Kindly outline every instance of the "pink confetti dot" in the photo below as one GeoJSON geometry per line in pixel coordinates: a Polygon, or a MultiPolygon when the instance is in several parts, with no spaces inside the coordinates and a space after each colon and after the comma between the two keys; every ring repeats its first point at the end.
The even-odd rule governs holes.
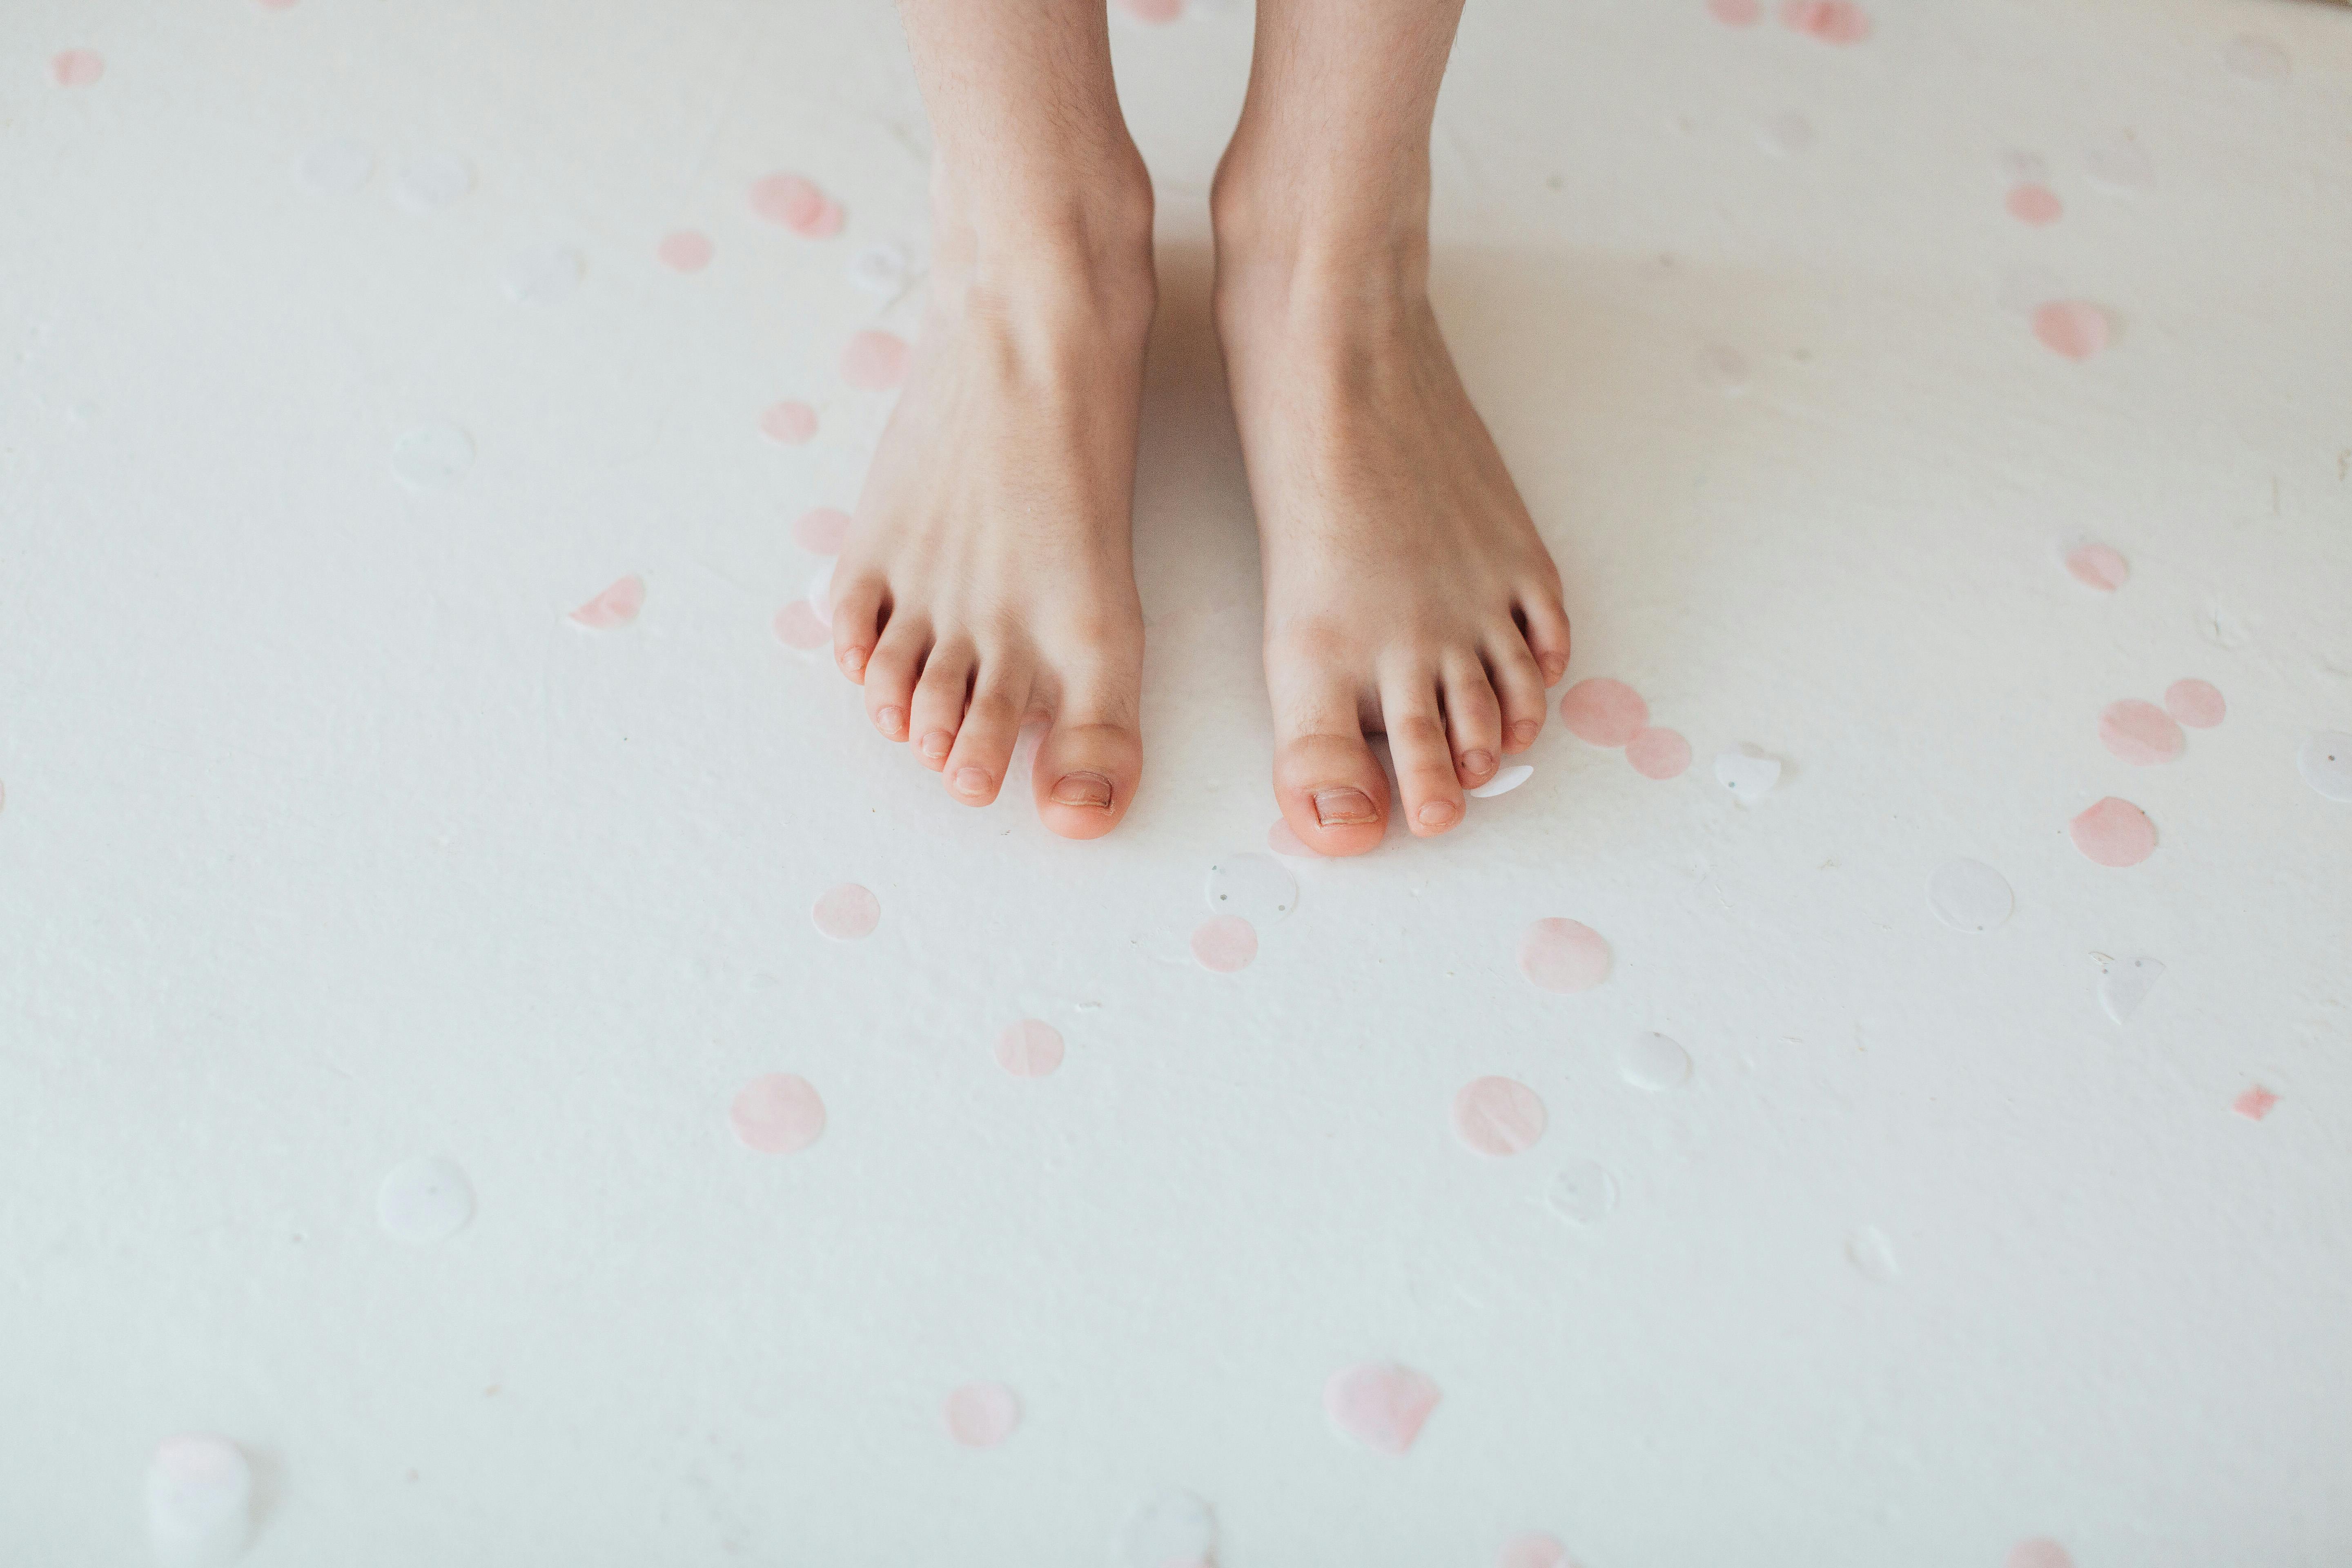
{"type": "Polygon", "coordinates": [[[815,410],[804,402],[787,400],[773,405],[761,413],[759,422],[760,432],[771,440],[782,445],[802,445],[812,439],[816,433],[818,421],[815,410]]]}
{"type": "Polygon", "coordinates": [[[1278,855],[1293,858],[1322,858],[1319,853],[1298,837],[1285,819],[1277,819],[1267,830],[1266,840],[1269,850],[1278,855]]]}
{"type": "Polygon", "coordinates": [[[713,242],[699,231],[681,230],[667,235],[657,244],[656,256],[661,263],[675,271],[685,274],[698,273],[707,268],[714,255],[713,242]]]}
{"type": "Polygon", "coordinates": [[[1007,1386],[998,1383],[978,1382],[961,1385],[948,1394],[941,1410],[948,1433],[956,1443],[970,1448],[992,1448],[1006,1441],[1019,1426],[1023,1412],[1018,1395],[1007,1386]]]}
{"type": "Polygon", "coordinates": [[[2139,807],[2117,797],[2105,797],[2072,820],[2068,829],[2072,841],[2084,856],[2099,865],[2120,868],[2137,865],[2148,858],[2156,845],[2156,832],[2152,823],[2139,807]]]}
{"type": "Polygon", "coordinates": [[[787,605],[776,614],[772,623],[773,635],[787,647],[804,651],[824,647],[832,641],[831,630],[812,604],[803,598],[787,605]]]}
{"type": "Polygon", "coordinates": [[[1496,1560],[1496,1568],[1571,1568],[1564,1549],[1558,1540],[1547,1534],[1530,1533],[1519,1536],[1505,1545],[1496,1560]]]}
{"type": "Polygon", "coordinates": [[[2226,702],[2221,693],[2209,682],[2191,678],[2177,681],[2168,688],[2164,697],[2165,710],[2179,723],[2192,728],[2206,729],[2219,726],[2226,717],[2226,702]]]}
{"type": "Polygon", "coordinates": [[[755,216],[802,233],[820,220],[827,201],[824,193],[816,184],[803,176],[790,174],[773,174],[757,180],[751,188],[750,205],[755,216]]]}
{"type": "Polygon", "coordinates": [[[1481,1153],[1499,1157],[1518,1154],[1539,1142],[1548,1125],[1548,1111],[1541,1099],[1529,1087],[1507,1078],[1489,1076],[1474,1080],[1458,1091],[1452,1107],[1452,1123],[1456,1136],[1466,1146],[1481,1153]]]}
{"type": "Polygon", "coordinates": [[[2047,302],[2035,309],[2032,318],[2033,334],[2045,347],[2069,360],[2084,361],[2106,348],[2111,331],[2108,317],[2100,307],[2085,301],[2070,300],[2047,302]]]}
{"type": "Polygon", "coordinates": [[[632,624],[638,616],[646,598],[646,586],[641,577],[632,574],[619,579],[595,596],[569,613],[568,619],[580,626],[596,630],[614,629],[632,624]]]}
{"type": "Polygon", "coordinates": [[[1690,745],[1681,734],[1669,729],[1649,727],[1637,732],[1626,745],[1625,755],[1635,770],[1649,779],[1664,781],[1679,777],[1688,769],[1692,756],[1690,745]]]}
{"type": "Polygon", "coordinates": [[[1851,45],[1868,39],[1872,26],[1866,14],[1850,0],[1783,0],[1780,14],[1783,25],[1792,30],[1833,45],[1851,45]]]}
{"type": "Polygon", "coordinates": [[[2058,220],[2064,211],[2060,198],[2045,185],[2029,183],[2017,185],[2008,195],[2005,205],[2009,213],[2020,221],[2034,226],[2046,226],[2058,220]]]}
{"type": "Polygon", "coordinates": [[[1149,24],[1162,25],[1173,22],[1181,15],[1184,0],[1119,0],[1121,8],[1136,19],[1149,24]]]}
{"type": "Polygon", "coordinates": [[[996,1059],[1004,1071],[1017,1078],[1037,1078],[1050,1075],[1064,1062],[1065,1042],[1059,1032],[1039,1019],[1024,1019],[1009,1026],[999,1037],[995,1048],[996,1059]]]}
{"type": "Polygon", "coordinates": [[[60,52],[50,61],[53,80],[59,86],[70,88],[88,86],[98,82],[105,72],[104,58],[93,49],[75,48],[60,52]]]}
{"type": "Polygon", "coordinates": [[[2037,1538],[2021,1542],[2012,1548],[2006,1560],[2005,1568],[2073,1568],[2073,1560],[2067,1552],[2054,1541],[2037,1538]]]}
{"type": "Polygon", "coordinates": [[[734,1135],[746,1147],[757,1152],[771,1154],[795,1153],[814,1143],[825,1129],[825,1107],[814,1086],[796,1075],[777,1072],[754,1079],[739,1091],[728,1115],[734,1135]]]}
{"type": "Polygon", "coordinates": [[[806,512],[793,524],[792,537],[798,547],[812,553],[825,555],[836,555],[846,541],[853,521],[849,513],[834,508],[818,508],[806,512]]]}
{"type": "Polygon", "coordinates": [[[898,386],[906,378],[910,351],[906,342],[891,332],[866,330],[856,334],[844,351],[840,369],[845,381],[852,387],[865,391],[882,391],[898,386]]]}
{"type": "Polygon", "coordinates": [[[845,224],[845,209],[836,201],[828,196],[812,221],[795,230],[804,237],[814,238],[828,238],[839,235],[845,224]]]}
{"type": "Polygon", "coordinates": [[[1611,748],[1623,747],[1648,724],[1649,712],[1645,700],[1632,687],[1612,679],[1600,678],[1579,681],[1564,693],[1560,706],[1561,719],[1572,733],[1591,744],[1611,748]]]}
{"type": "Polygon", "coordinates": [[[1436,1384],[1424,1373],[1392,1363],[1366,1363],[1342,1369],[1327,1382],[1323,1399],[1328,1416],[1341,1432],[1378,1452],[1402,1457],[1411,1447],[1442,1396],[1436,1384]]]}
{"type": "Polygon", "coordinates": [[[2152,704],[2136,699],[2115,701],[2103,710],[2097,721],[2097,733],[2103,744],[2116,757],[2133,765],[2149,765],[2175,761],[2184,751],[2185,739],[2179,727],[2168,714],[2152,704]]]}
{"type": "Polygon", "coordinates": [[[816,900],[812,911],[816,927],[824,936],[840,941],[856,940],[869,935],[877,926],[880,911],[879,899],[866,888],[856,884],[842,884],[828,890],[816,900]]]}
{"type": "Polygon", "coordinates": [[[1707,0],[1707,10],[1717,20],[1727,26],[1740,27],[1753,26],[1761,19],[1763,12],[1762,0],[1707,0]]]}
{"type": "Polygon", "coordinates": [[[1255,929],[1247,920],[1239,916],[1223,916],[1212,919],[1196,929],[1192,937],[1192,949],[1197,961],[1207,969],[1219,973],[1234,973],[1247,966],[1255,957],[1258,943],[1255,929]]]}
{"type": "Polygon", "coordinates": [[[1606,981],[1611,969],[1611,953],[1605,940],[1593,929],[1571,919],[1549,918],[1534,921],[1523,937],[1518,957],[1523,974],[1538,987],[1554,992],[1573,994],[1590,990],[1606,981]]]}
{"type": "Polygon", "coordinates": [[[2263,1120],[2278,1101],[2279,1096],[2258,1084],[2246,1089],[2232,1103],[2232,1110],[2242,1117],[2257,1121],[2263,1120]]]}
{"type": "Polygon", "coordinates": [[[2094,542],[2076,547],[2065,559],[2066,569],[2078,582],[2101,592],[2116,592],[2129,579],[2129,566],[2124,556],[2111,546],[2094,542]]]}

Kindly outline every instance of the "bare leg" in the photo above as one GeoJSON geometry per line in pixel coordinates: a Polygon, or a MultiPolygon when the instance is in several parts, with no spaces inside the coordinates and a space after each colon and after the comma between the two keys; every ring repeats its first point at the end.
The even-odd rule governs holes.
{"type": "Polygon", "coordinates": [[[1266,606],[1265,662],[1276,731],[1276,788],[1286,819],[1307,844],[1331,855],[1359,853],[1380,842],[1391,804],[1387,781],[1363,737],[1369,730],[1388,734],[1411,830],[1437,834],[1462,818],[1464,794],[1534,741],[1570,649],[1558,573],[1457,374],[1427,300],[1429,140],[1436,96],[1463,0],[1258,0],[1255,52],[1244,110],[1216,178],[1217,317],[1262,536],[1266,606]]]}
{"type": "Polygon", "coordinates": [[[1131,566],[1130,507],[1143,347],[1153,309],[1150,187],[1114,96],[1104,0],[904,0],[902,8],[935,138],[933,274],[908,387],[878,446],[835,579],[835,654],[844,673],[865,687],[868,715],[887,738],[908,741],[961,801],[983,805],[997,797],[1025,718],[1051,721],[1032,779],[1042,820],[1067,837],[1107,833],[1130,805],[1142,770],[1138,711],[1143,626],[1131,566]]]}

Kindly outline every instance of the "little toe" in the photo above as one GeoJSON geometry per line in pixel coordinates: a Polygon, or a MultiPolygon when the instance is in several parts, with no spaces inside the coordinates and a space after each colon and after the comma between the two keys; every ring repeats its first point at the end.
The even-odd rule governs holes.
{"type": "Polygon", "coordinates": [[[1425,672],[1416,672],[1382,686],[1382,714],[1403,802],[1405,825],[1418,837],[1444,832],[1461,819],[1464,810],[1462,791],[1433,678],[1425,672]]]}
{"type": "Polygon", "coordinates": [[[1540,670],[1546,687],[1558,682],[1564,675],[1570,660],[1571,641],[1570,622],[1560,603],[1558,587],[1554,584],[1538,584],[1518,596],[1517,606],[1524,631],[1524,642],[1540,670]]]}
{"type": "Polygon", "coordinates": [[[983,663],[959,732],[942,769],[950,794],[968,805],[987,805],[997,798],[1017,741],[1028,695],[1027,675],[983,663]]]}
{"type": "Polygon", "coordinates": [[[1485,651],[1486,677],[1499,703],[1504,752],[1510,755],[1526,750],[1539,736],[1548,710],[1543,675],[1524,640],[1507,627],[1485,651]]]}
{"type": "Polygon", "coordinates": [[[884,584],[879,577],[866,576],[845,582],[837,579],[832,586],[833,602],[832,637],[836,665],[849,679],[863,683],[867,665],[879,638],[878,626],[885,599],[884,584]]]}
{"type": "Polygon", "coordinates": [[[1334,683],[1277,697],[1277,734],[1274,774],[1277,802],[1286,823],[1307,847],[1325,856],[1349,856],[1370,851],[1382,840],[1390,802],[1388,780],[1363,737],[1354,696],[1334,683]]]}
{"type": "Polygon", "coordinates": [[[937,772],[945,766],[961,723],[971,682],[974,660],[968,647],[942,645],[933,647],[912,695],[907,732],[913,739],[919,761],[937,772]]]}
{"type": "Polygon", "coordinates": [[[906,740],[913,692],[929,648],[929,631],[910,616],[895,616],[886,627],[865,669],[866,709],[877,730],[887,738],[895,741],[906,740]]]}
{"type": "Polygon", "coordinates": [[[1467,656],[1447,660],[1443,686],[1444,714],[1457,779],[1467,789],[1486,784],[1499,767],[1503,742],[1502,711],[1485,668],[1475,658],[1467,656]]]}
{"type": "Polygon", "coordinates": [[[1090,839],[1107,833],[1124,816],[1139,784],[1143,755],[1132,693],[1121,700],[1108,685],[1104,689],[1082,688],[1064,700],[1038,752],[1033,769],[1033,787],[1041,821],[1052,831],[1069,839],[1090,839]]]}

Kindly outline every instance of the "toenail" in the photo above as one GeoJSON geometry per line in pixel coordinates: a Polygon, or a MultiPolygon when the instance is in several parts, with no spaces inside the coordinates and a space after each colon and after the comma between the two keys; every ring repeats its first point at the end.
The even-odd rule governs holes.
{"type": "Polygon", "coordinates": [[[876,724],[885,734],[895,738],[902,732],[905,721],[904,712],[897,707],[884,707],[877,711],[875,717],[876,724]]]}
{"type": "Polygon", "coordinates": [[[1557,655],[1544,657],[1540,663],[1545,675],[1547,684],[1556,683],[1564,674],[1568,660],[1557,655]]]}
{"type": "Polygon", "coordinates": [[[1349,826],[1376,821],[1371,803],[1364,792],[1352,788],[1338,788],[1315,793],[1314,802],[1318,823],[1324,826],[1349,826]]]}
{"type": "Polygon", "coordinates": [[[975,795],[986,794],[992,781],[987,772],[976,766],[968,765],[958,770],[954,777],[954,786],[959,793],[968,795],[975,795]]]}
{"type": "Polygon", "coordinates": [[[863,672],[866,657],[865,650],[853,647],[843,652],[840,658],[841,666],[849,675],[856,676],[863,672]]]}
{"type": "Polygon", "coordinates": [[[1483,775],[1494,768],[1496,760],[1491,752],[1481,750],[1465,754],[1462,760],[1462,767],[1474,775],[1483,775]]]}
{"type": "Polygon", "coordinates": [[[1521,720],[1512,725],[1512,733],[1516,742],[1523,745],[1531,743],[1539,732],[1540,721],[1530,720],[1521,720]]]}
{"type": "Polygon", "coordinates": [[[1426,802],[1417,812],[1418,822],[1428,827],[1443,827],[1452,823],[1457,816],[1457,809],[1452,802],[1442,801],[1426,802]]]}
{"type": "Polygon", "coordinates": [[[1110,781],[1103,775],[1087,773],[1074,773],[1063,776],[1053,788],[1050,798],[1055,803],[1068,805],[1106,808],[1112,803],[1113,788],[1110,781]]]}
{"type": "Polygon", "coordinates": [[[920,748],[922,755],[928,760],[935,762],[943,761],[951,750],[952,737],[945,731],[934,730],[924,737],[920,748]]]}

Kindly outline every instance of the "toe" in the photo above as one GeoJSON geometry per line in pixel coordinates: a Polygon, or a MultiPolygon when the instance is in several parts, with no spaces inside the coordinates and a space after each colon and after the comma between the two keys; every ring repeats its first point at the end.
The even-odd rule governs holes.
{"type": "Polygon", "coordinates": [[[1363,736],[1353,694],[1334,681],[1293,689],[1277,680],[1276,714],[1277,732],[1274,775],[1278,805],[1290,829],[1309,847],[1325,857],[1363,854],[1381,842],[1390,802],[1388,781],[1363,736]]]}
{"type": "Polygon", "coordinates": [[[1498,769],[1503,742],[1502,711],[1483,664],[1468,654],[1446,661],[1443,684],[1444,710],[1457,779],[1467,789],[1486,784],[1498,769]]]}
{"type": "Polygon", "coordinates": [[[885,594],[883,582],[878,576],[862,576],[847,582],[836,579],[831,589],[833,599],[832,634],[836,665],[851,680],[863,682],[868,663],[878,640],[885,594]]]}
{"type": "Polygon", "coordinates": [[[977,806],[990,805],[997,797],[1016,743],[1030,689],[1026,671],[983,660],[961,727],[942,769],[949,790],[960,802],[977,806]]]}
{"type": "Polygon", "coordinates": [[[1525,641],[1507,628],[1485,652],[1486,674],[1499,704],[1504,753],[1520,752],[1531,745],[1542,729],[1548,709],[1543,676],[1525,641]]]}
{"type": "Polygon", "coordinates": [[[1517,605],[1527,647],[1539,668],[1546,687],[1558,682],[1566,672],[1570,654],[1570,626],[1560,602],[1557,583],[1538,584],[1517,596],[1517,605]]]}
{"type": "Polygon", "coordinates": [[[1041,821],[1054,833],[1074,839],[1091,839],[1108,832],[1122,818],[1139,784],[1142,758],[1133,679],[1105,679],[1082,684],[1064,698],[1033,767],[1033,787],[1041,821]]]}
{"type": "Polygon", "coordinates": [[[912,696],[907,732],[914,741],[918,760],[935,771],[942,768],[952,748],[963,717],[974,667],[973,656],[967,646],[942,644],[932,648],[912,696]]]}
{"type": "Polygon", "coordinates": [[[1408,827],[1418,836],[1444,832],[1461,819],[1464,798],[1438,699],[1435,677],[1427,670],[1415,670],[1383,683],[1381,693],[1383,722],[1389,739],[1408,827]]]}
{"type": "Polygon", "coordinates": [[[895,616],[884,629],[865,669],[866,709],[877,730],[888,740],[902,741],[908,738],[908,721],[913,692],[929,647],[929,629],[908,615],[895,616]]]}

